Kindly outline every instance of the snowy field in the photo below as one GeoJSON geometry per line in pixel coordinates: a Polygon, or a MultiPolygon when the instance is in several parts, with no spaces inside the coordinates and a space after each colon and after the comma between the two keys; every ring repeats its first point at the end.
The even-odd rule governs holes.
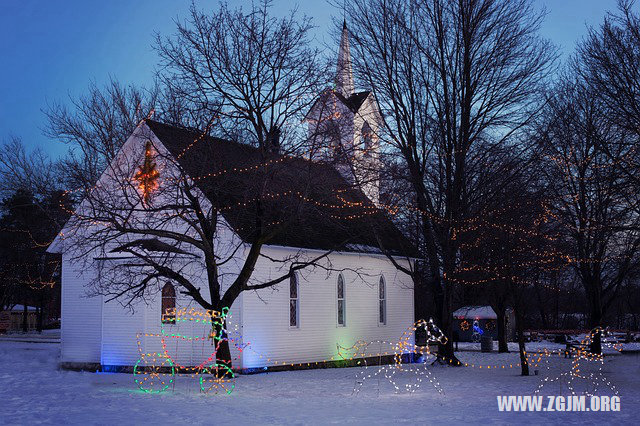
{"type": "MultiPolygon", "coordinates": [[[[635,424],[640,416],[640,358],[639,354],[617,354],[606,358],[603,373],[618,390],[621,400],[621,412],[567,412],[510,413],[497,411],[496,395],[531,395],[545,375],[556,375],[570,367],[570,361],[555,355],[539,366],[539,376],[520,377],[518,368],[508,368],[509,363],[517,364],[517,354],[486,354],[470,351],[458,352],[461,361],[476,364],[475,368],[430,367],[429,371],[438,379],[445,395],[438,394],[427,382],[414,393],[396,393],[385,380],[370,379],[364,382],[361,392],[353,396],[354,379],[360,368],[350,368],[281,372],[237,377],[235,391],[230,395],[206,395],[199,393],[197,380],[186,377],[177,378],[175,389],[159,395],[145,394],[137,389],[130,374],[100,374],[57,370],[59,344],[46,342],[31,343],[24,341],[0,340],[0,424],[102,424],[107,425],[154,424],[324,424],[340,423],[355,424],[574,424],[635,424]]],[[[566,385],[545,385],[542,393],[568,395],[566,385]]],[[[399,375],[398,384],[410,383],[415,377],[410,370],[399,375]]],[[[600,389],[599,394],[610,395],[609,389],[600,389]]],[[[414,364],[409,369],[424,367],[414,364]]],[[[583,372],[593,367],[585,366],[583,372]]]]}

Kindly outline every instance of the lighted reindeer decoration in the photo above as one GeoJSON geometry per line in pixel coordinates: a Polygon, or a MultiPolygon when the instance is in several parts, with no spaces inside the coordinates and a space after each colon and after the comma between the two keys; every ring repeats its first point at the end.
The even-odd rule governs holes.
{"type": "Polygon", "coordinates": [[[345,359],[359,359],[358,364],[363,364],[365,368],[356,374],[355,385],[352,394],[358,394],[362,388],[366,380],[374,378],[378,380],[378,393],[380,377],[386,379],[394,388],[396,392],[404,391],[411,393],[415,392],[426,378],[441,395],[444,391],[427,368],[426,363],[430,353],[429,344],[445,344],[447,339],[443,332],[436,326],[432,319],[417,321],[403,333],[398,342],[392,342],[379,340],[368,342],[359,340],[352,347],[346,348],[338,345],[338,353],[345,359]],[[409,356],[412,361],[416,354],[420,354],[421,361],[416,368],[406,366],[403,362],[409,356]],[[402,372],[413,372],[411,383],[400,384],[397,376],[402,372]],[[422,330],[426,335],[425,346],[419,346],[415,344],[415,333],[422,330]],[[392,358],[393,363],[383,365],[383,357],[392,358]],[[371,349],[378,345],[378,353],[371,349]],[[345,356],[345,353],[351,353],[351,356],[345,356]]]}
{"type": "Polygon", "coordinates": [[[608,328],[604,329],[596,327],[577,345],[568,348],[572,361],[569,371],[562,372],[557,376],[552,378],[546,377],[542,380],[535,391],[537,395],[545,385],[551,383],[559,383],[564,377],[568,389],[573,396],[579,393],[589,396],[595,395],[600,385],[605,385],[616,396],[618,392],[614,385],[602,375],[602,367],[604,364],[604,358],[603,354],[597,354],[593,353],[588,350],[596,334],[600,334],[603,348],[608,347],[620,351],[622,347],[606,339],[611,334],[608,328]],[[583,392],[577,392],[575,385],[576,380],[589,380],[593,387],[593,392],[586,390],[583,392]],[[600,364],[597,371],[588,373],[583,371],[585,361],[595,362],[600,364]]]}

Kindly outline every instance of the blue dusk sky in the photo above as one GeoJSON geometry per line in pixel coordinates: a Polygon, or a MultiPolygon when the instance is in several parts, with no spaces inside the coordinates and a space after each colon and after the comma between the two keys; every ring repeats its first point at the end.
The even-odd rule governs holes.
{"type": "MultiPolygon", "coordinates": [[[[47,138],[41,133],[46,121],[42,110],[52,102],[69,103],[69,97],[83,94],[91,80],[101,85],[112,77],[125,84],[148,85],[152,80],[157,59],[152,47],[155,32],[166,35],[172,34],[175,28],[174,19],[188,16],[190,2],[186,0],[1,0],[0,6],[0,143],[12,136],[20,137],[29,148],[40,147],[55,156],[63,154],[67,148],[61,143],[47,138]]],[[[545,7],[548,13],[541,30],[543,35],[557,45],[565,58],[571,54],[575,45],[586,33],[587,25],[600,25],[607,11],[615,11],[616,0],[534,0],[539,8],[545,7]]],[[[317,28],[315,36],[321,45],[330,45],[332,16],[340,13],[323,0],[302,0],[297,2],[299,11],[312,17],[317,28]]],[[[284,13],[296,2],[275,0],[274,7],[277,13],[284,13]]],[[[202,0],[196,2],[198,7],[204,9],[217,7],[218,0],[202,0]]],[[[250,5],[248,0],[229,1],[231,6],[250,5]]]]}

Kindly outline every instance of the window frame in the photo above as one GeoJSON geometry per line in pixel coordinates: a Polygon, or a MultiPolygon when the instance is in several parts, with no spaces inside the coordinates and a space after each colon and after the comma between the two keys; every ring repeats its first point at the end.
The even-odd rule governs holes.
{"type": "Polygon", "coordinates": [[[346,327],[346,286],[343,274],[339,273],[336,285],[336,321],[337,327],[346,327]],[[342,302],[342,319],[340,316],[340,302],[342,302]],[[342,283],[342,297],[340,297],[340,286],[342,283]],[[342,323],[339,321],[342,320],[342,323]]]}
{"type": "Polygon", "coordinates": [[[378,281],[377,292],[377,311],[378,325],[383,326],[387,325],[388,318],[387,301],[388,296],[387,293],[386,279],[385,279],[384,275],[381,275],[378,281]],[[383,316],[382,321],[380,321],[381,317],[381,306],[383,309],[383,316]],[[381,293],[381,285],[383,290],[381,293]],[[382,295],[384,297],[379,297],[382,295]]]}
{"type": "Polygon", "coordinates": [[[176,294],[175,287],[171,283],[167,282],[161,289],[161,324],[165,324],[174,325],[176,322],[175,309],[176,311],[176,294]],[[166,311],[171,308],[174,309],[174,315],[170,316],[166,316],[166,311]],[[173,305],[165,307],[165,300],[170,300],[169,305],[173,305]],[[165,289],[170,289],[171,294],[167,295],[165,289]]]}
{"type": "Polygon", "coordinates": [[[292,329],[300,329],[300,290],[299,281],[297,276],[295,272],[290,276],[289,283],[289,304],[288,302],[289,328],[292,329]],[[295,301],[296,310],[296,314],[295,318],[296,324],[294,325],[291,324],[291,318],[292,301],[295,301]],[[295,282],[295,293],[296,298],[292,297],[292,288],[291,286],[292,282],[295,282]]]}

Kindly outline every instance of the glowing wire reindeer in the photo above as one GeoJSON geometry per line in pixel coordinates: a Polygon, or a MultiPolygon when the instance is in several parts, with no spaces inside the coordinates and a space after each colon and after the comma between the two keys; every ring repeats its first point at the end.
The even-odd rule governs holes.
{"type": "Polygon", "coordinates": [[[596,394],[600,385],[604,385],[617,396],[618,392],[614,385],[603,375],[602,370],[604,363],[604,355],[591,353],[588,349],[597,333],[601,335],[602,348],[609,347],[619,351],[622,348],[606,339],[611,334],[608,328],[604,329],[597,327],[590,332],[580,343],[577,347],[571,347],[572,362],[569,371],[562,372],[557,376],[552,378],[546,377],[542,380],[535,391],[536,395],[544,386],[550,383],[559,383],[564,377],[567,387],[573,396],[577,394],[575,383],[578,380],[590,381],[593,386],[593,392],[586,390],[581,393],[587,396],[592,396],[596,394]],[[599,364],[597,372],[583,372],[583,366],[586,361],[591,362],[595,362],[599,364]]]}
{"type": "Polygon", "coordinates": [[[444,344],[447,340],[446,336],[435,324],[432,319],[427,320],[419,320],[406,330],[397,342],[392,342],[379,340],[368,342],[358,340],[350,349],[338,345],[338,353],[345,359],[360,359],[357,364],[364,364],[364,368],[356,374],[355,383],[352,394],[358,394],[367,379],[377,379],[379,393],[379,382],[381,378],[386,379],[394,388],[397,393],[403,390],[410,393],[415,392],[420,386],[424,379],[428,380],[440,394],[444,394],[441,386],[426,367],[426,358],[415,368],[406,367],[403,363],[403,357],[412,356],[418,353],[422,355],[430,355],[429,344],[438,343],[444,344]],[[422,331],[423,329],[426,335],[426,346],[417,346],[414,340],[416,331],[422,331]],[[400,377],[395,377],[403,372],[412,373],[410,383],[398,384],[400,377]],[[393,356],[393,364],[382,365],[383,356],[393,356]],[[377,356],[377,363],[369,365],[374,359],[371,354],[377,356]],[[376,344],[379,348],[377,353],[373,350],[376,344]],[[349,357],[345,356],[345,352],[352,353],[349,357]]]}

